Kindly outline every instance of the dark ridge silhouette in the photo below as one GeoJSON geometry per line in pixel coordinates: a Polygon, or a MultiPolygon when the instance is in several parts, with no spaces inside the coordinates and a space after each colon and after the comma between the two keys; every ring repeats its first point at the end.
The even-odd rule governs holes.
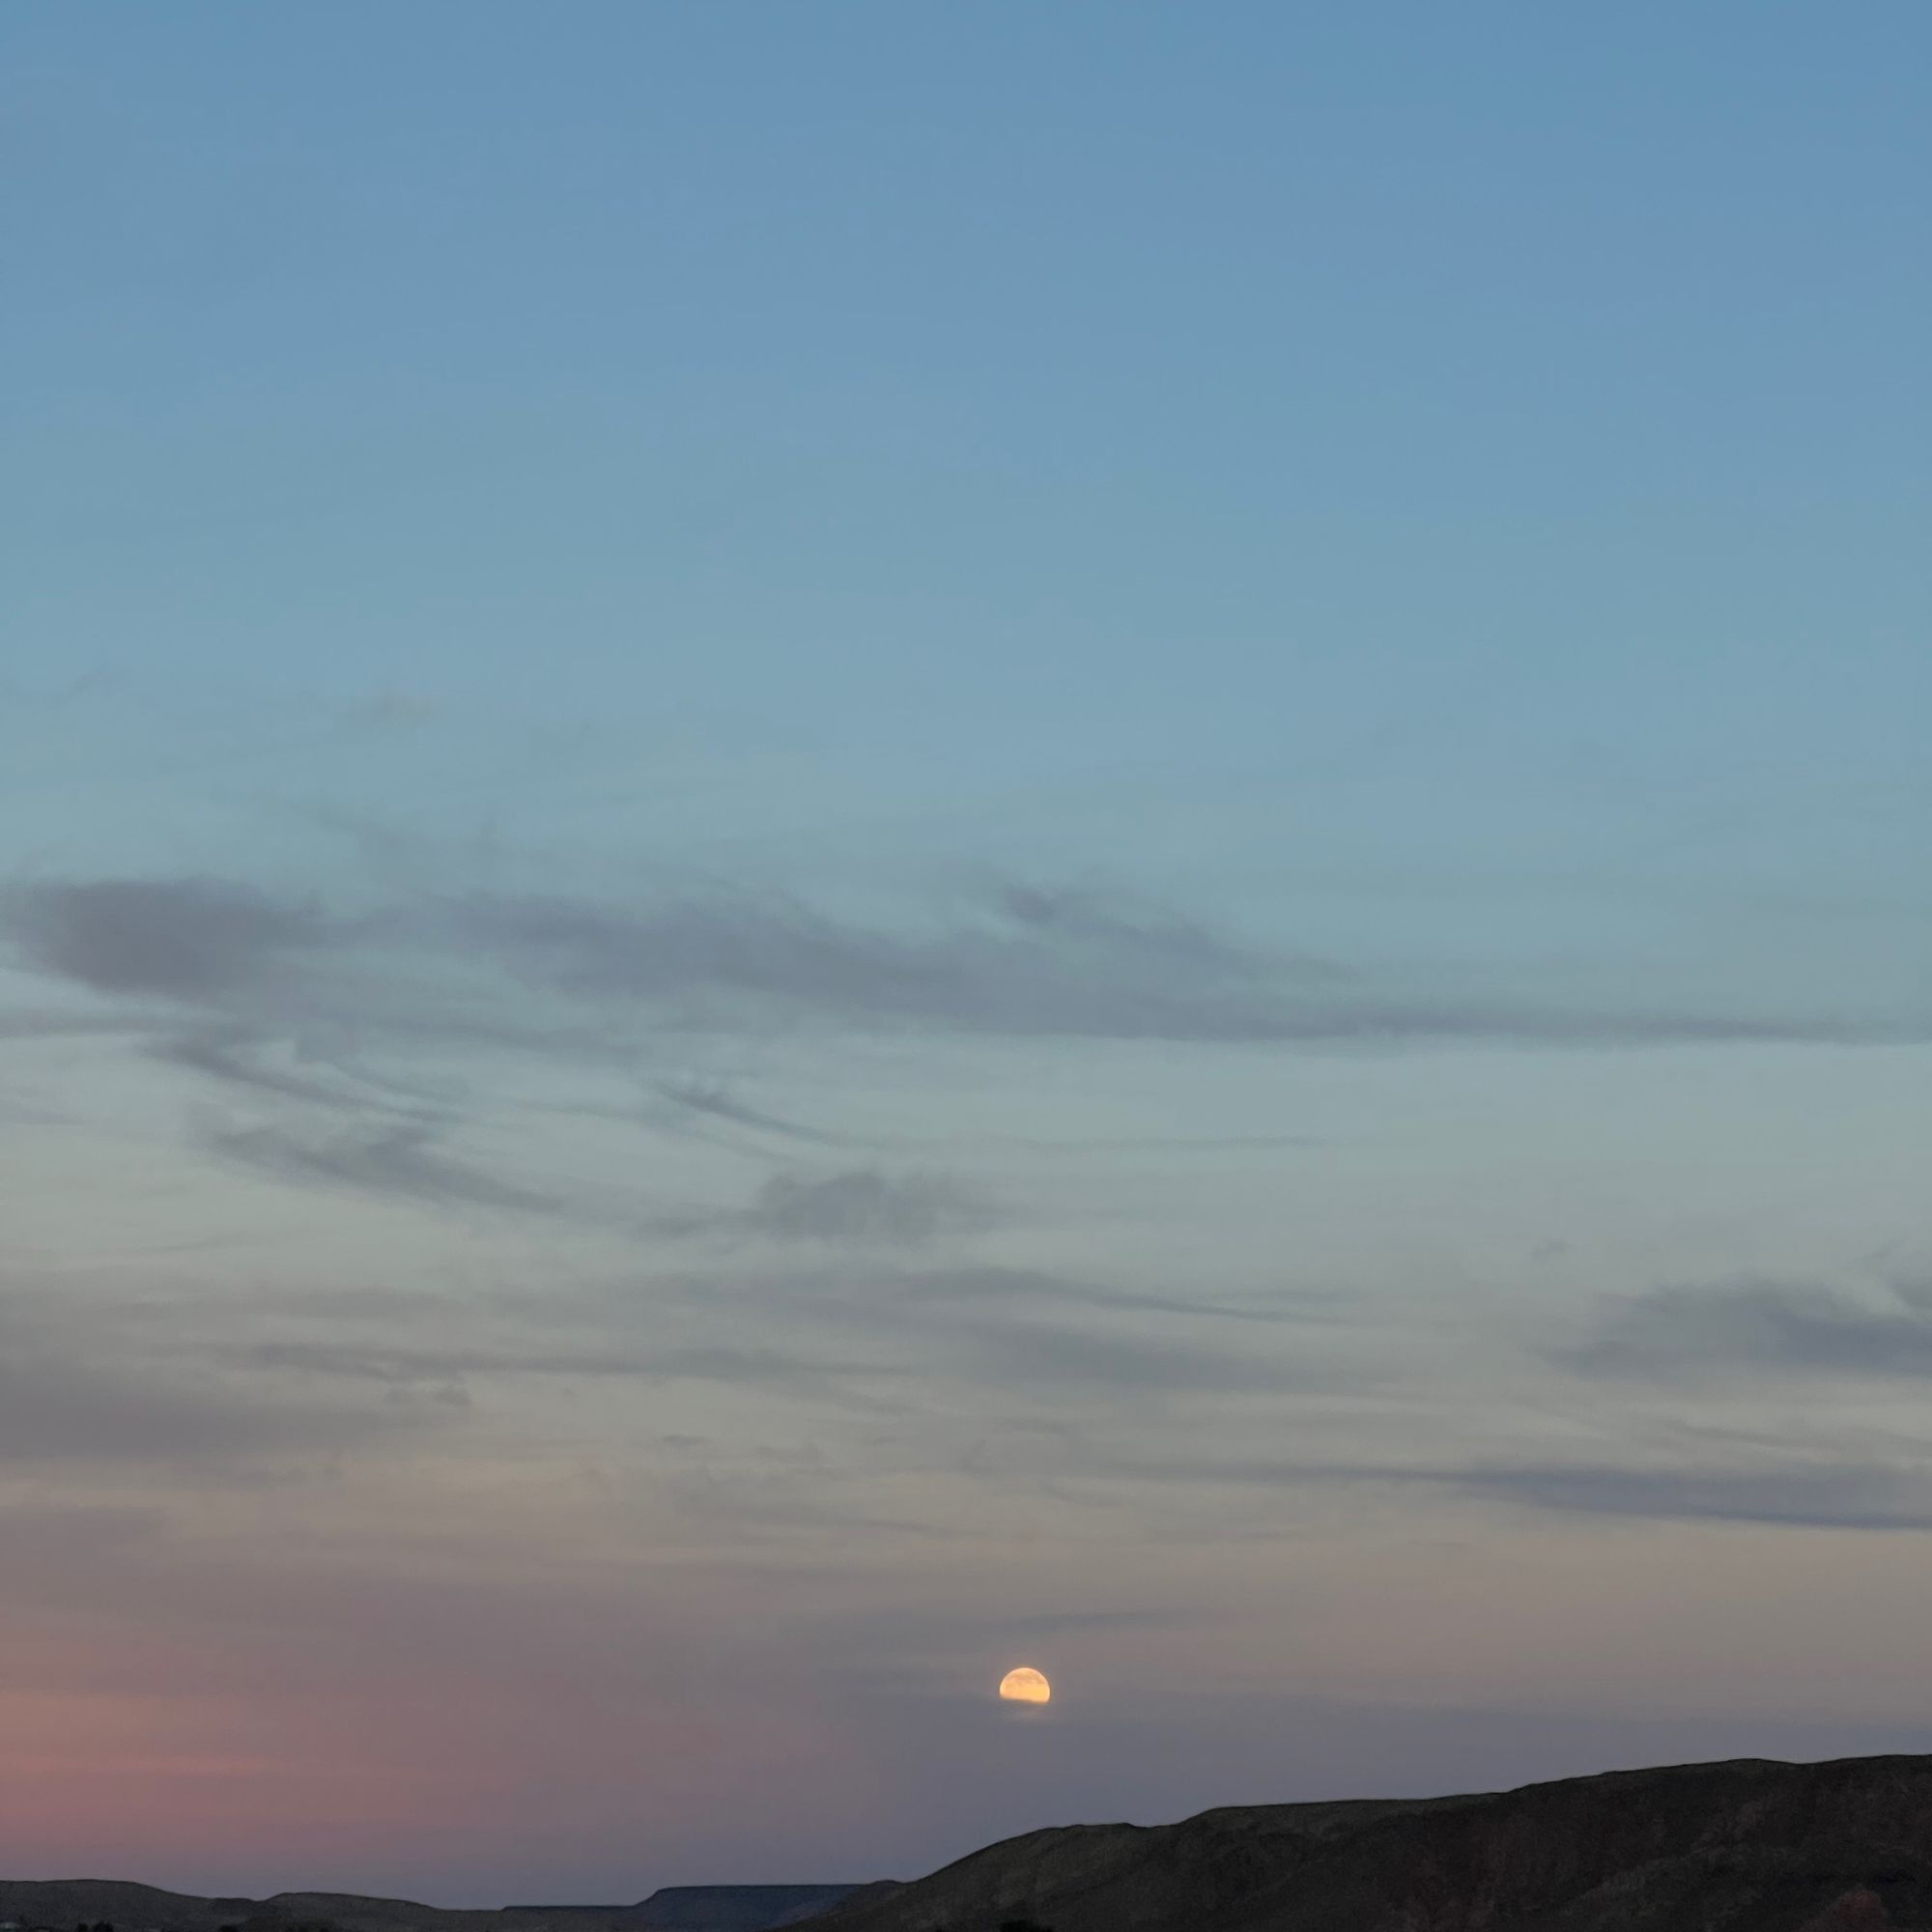
{"type": "Polygon", "coordinates": [[[558,1920],[579,1932],[587,1932],[590,1925],[618,1927],[623,1932],[770,1932],[824,1912],[861,1888],[847,1885],[761,1885],[662,1888],[635,1906],[507,1907],[504,1915],[534,1930],[537,1920],[558,1920]]]}
{"type": "Polygon", "coordinates": [[[852,1885],[668,1887],[637,1904],[605,1906],[519,1906],[496,1910],[444,1910],[410,1901],[319,1892],[287,1892],[263,1900],[233,1897],[204,1898],[117,1881],[0,1881],[0,1919],[28,1932],[99,1932],[104,1920],[113,1932],[771,1932],[815,1915],[860,1889],[852,1885]]]}
{"type": "Polygon", "coordinates": [[[1896,1756],[1807,1765],[1747,1761],[1612,1774],[1488,1795],[1224,1808],[1166,1827],[1077,1826],[1034,1833],[985,1849],[920,1881],[856,1895],[810,1924],[810,1932],[999,1932],[1022,1923],[1052,1932],[1932,1932],[1932,1757],[1896,1756]]]}
{"type": "Polygon", "coordinates": [[[200,1898],[107,1881],[0,1882],[0,1921],[36,1932],[1932,1932],[1932,1756],[1884,1756],[1804,1766],[1756,1760],[1617,1773],[1483,1795],[1229,1807],[1168,1826],[1070,1825],[1000,1842],[911,1884],[670,1888],[636,1905],[447,1911],[405,1901],[301,1891],[266,1899],[200,1898]]]}

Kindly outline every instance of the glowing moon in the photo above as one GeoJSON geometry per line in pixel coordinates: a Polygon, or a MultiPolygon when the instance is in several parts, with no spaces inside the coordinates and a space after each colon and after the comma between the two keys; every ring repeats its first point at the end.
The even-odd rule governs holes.
{"type": "Polygon", "coordinates": [[[1021,1666],[1009,1671],[1002,1679],[997,1690],[1001,1700],[1042,1705],[1050,1701],[1051,1690],[1048,1680],[1040,1671],[1029,1666],[1021,1666]]]}

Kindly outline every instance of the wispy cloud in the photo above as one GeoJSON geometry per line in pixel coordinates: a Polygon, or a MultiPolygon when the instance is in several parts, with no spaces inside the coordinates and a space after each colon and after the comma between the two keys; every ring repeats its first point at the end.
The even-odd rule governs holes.
{"type": "Polygon", "coordinates": [[[1749,1466],[1499,1460],[1476,1464],[1347,1463],[1263,1458],[1178,1459],[1164,1463],[1136,1458],[1094,1463],[1090,1472],[1110,1480],[1293,1492],[1297,1489],[1338,1486],[1431,1492],[1562,1514],[1655,1520],[1712,1521],[1885,1531],[1932,1528],[1932,1470],[1866,1461],[1763,1461],[1749,1466]]]}
{"type": "Polygon", "coordinates": [[[830,1334],[852,1337],[950,1401],[976,1390],[1019,1409],[1046,1408],[1065,1415],[1090,1402],[1216,1393],[1330,1394],[1360,1385],[1362,1371],[1339,1359],[1337,1341],[1277,1321],[1278,1310],[1143,1294],[1038,1271],[980,1266],[927,1268],[843,1266],[819,1270],[787,1269],[685,1284],[688,1304],[725,1332],[749,1328],[781,1346],[806,1346],[830,1334]],[[1229,1318],[1265,1326],[1238,1335],[1229,1318]]]}
{"type": "Polygon", "coordinates": [[[902,1378],[904,1369],[876,1355],[840,1357],[808,1347],[777,1348],[741,1340],[670,1340],[648,1342],[593,1332],[577,1336],[532,1331],[486,1345],[459,1342],[336,1341],[324,1338],[267,1340],[234,1348],[222,1356],[227,1366],[307,1379],[372,1384],[388,1391],[426,1393],[441,1404],[460,1406],[469,1403],[470,1382],[601,1381],[656,1384],[690,1382],[760,1392],[801,1404],[869,1415],[900,1412],[899,1406],[866,1387],[902,1378]]]}
{"type": "Polygon", "coordinates": [[[321,916],[239,884],[191,878],[169,880],[114,879],[28,885],[14,889],[6,903],[7,924],[29,964],[102,993],[147,995],[204,1002],[267,982],[327,938],[327,928],[321,916]]]}
{"type": "Polygon", "coordinates": [[[838,1247],[923,1247],[947,1236],[978,1232],[997,1218],[991,1203],[947,1176],[920,1173],[890,1175],[875,1169],[860,1169],[815,1178],[783,1173],[770,1177],[745,1208],[659,1217],[650,1224],[652,1232],[676,1236],[706,1235],[838,1247]]]}
{"type": "Polygon", "coordinates": [[[146,1047],[152,1058],[247,1092],[329,1109],[357,1109],[384,1104],[384,1095],[373,1093],[367,1081],[353,1085],[270,1064],[266,1050],[276,1042],[245,1028],[213,1026],[155,1038],[146,1047]]]}
{"type": "Polygon", "coordinates": [[[1043,1037],[1302,1043],[1448,1038],[1609,1044],[1838,1035],[1840,1029],[1693,1012],[1580,1010],[1525,1000],[1447,1000],[1377,991],[1340,963],[1250,946],[1168,911],[1014,885],[983,898],[973,917],[923,930],[857,925],[782,895],[747,894],[661,902],[632,909],[554,896],[473,897],[460,909],[462,928],[535,981],[579,996],[634,1000],[664,1008],[682,1027],[730,1026],[787,1015],[867,1027],[1043,1037]]]}
{"type": "Polygon", "coordinates": [[[771,1113],[742,1101],[720,1084],[688,1081],[662,1083],[653,1090],[657,1098],[673,1110],[730,1126],[823,1146],[859,1146],[857,1139],[828,1132],[771,1113]]]}
{"type": "Polygon", "coordinates": [[[504,1181],[439,1151],[437,1130],[421,1122],[349,1126],[318,1136],[273,1125],[208,1126],[200,1135],[204,1146],[223,1157],[295,1183],[349,1188],[437,1205],[545,1213],[556,1212],[561,1203],[554,1195],[504,1181]]]}
{"type": "Polygon", "coordinates": [[[203,1463],[277,1451],[310,1451],[368,1441],[374,1423],[371,1417],[308,1406],[290,1407],[242,1396],[227,1386],[97,1366],[56,1350],[29,1348],[0,1360],[0,1464],[203,1463]]]}
{"type": "Polygon", "coordinates": [[[1741,1470],[1703,1468],[1644,1469],[1607,1465],[1533,1465],[1463,1470],[1429,1479],[1470,1494],[1526,1504],[1545,1510],[1642,1519],[1892,1531],[1932,1529],[1932,1475],[1921,1471],[1861,1462],[1816,1466],[1785,1466],[1741,1470]]]}
{"type": "MultiPolygon", "coordinates": [[[[0,911],[26,965],[99,994],[158,997],[225,1011],[241,997],[288,1025],[333,1024],[414,1037],[494,1034],[533,1045],[588,1045],[581,1031],[502,1018],[513,982],[595,1010],[596,1038],[608,1043],[611,1029],[734,1032],[788,1024],[1008,1037],[1295,1044],[1466,1040],[1582,1045],[1865,1037],[1858,1025],[1833,1016],[1764,1017],[1667,1008],[1603,1010],[1517,996],[1456,997],[1389,989],[1336,962],[1247,943],[1175,912],[1125,898],[1009,884],[938,920],[913,907],[896,924],[855,923],[776,891],[644,896],[630,903],[555,894],[428,895],[353,920],[227,880],[47,880],[14,887],[0,911]],[[426,1000],[422,973],[440,971],[466,988],[462,1002],[426,1000]]],[[[810,1137],[812,1130],[743,1108],[719,1092],[689,1084],[667,1092],[676,1105],[739,1124],[810,1137]]]]}
{"type": "Polygon", "coordinates": [[[129,1325],[120,1347],[103,1342],[101,1315],[45,1293],[34,1297],[11,1287],[0,1300],[0,1463],[39,1469],[124,1463],[160,1471],[366,1446],[407,1419],[398,1413],[310,1402],[271,1401],[213,1370],[212,1358],[176,1340],[143,1350],[144,1337],[129,1325]]]}
{"type": "Polygon", "coordinates": [[[731,895],[624,909],[557,897],[473,897],[461,911],[465,928],[534,979],[573,993],[670,1004],[688,1024],[712,1024],[774,1009],[876,1027],[922,1027],[1019,1036],[1248,1038],[1274,1029],[1285,985],[1334,979],[1334,969],[1248,951],[1172,915],[1106,910],[1101,904],[1013,891],[996,897],[969,921],[923,932],[857,925],[778,895],[731,895]]]}
{"type": "Polygon", "coordinates": [[[906,1292],[923,1298],[960,1303],[1052,1308],[1082,1308],[1131,1314],[1151,1314],[1195,1321],[1276,1323],[1315,1321],[1334,1312],[1334,1298],[1318,1293],[1283,1293],[1259,1301],[1232,1301],[1209,1296],[1151,1294],[1033,1269],[977,1265],[923,1271],[905,1278],[906,1292]]]}
{"type": "Polygon", "coordinates": [[[1557,1359],[1582,1372],[1605,1376],[1687,1377],[1747,1371],[1918,1377],[1932,1375],[1932,1308],[1902,1298],[1889,1307],[1878,1307],[1817,1284],[1747,1281],[1705,1287],[1672,1286],[1612,1304],[1586,1342],[1560,1352],[1557,1359]]]}

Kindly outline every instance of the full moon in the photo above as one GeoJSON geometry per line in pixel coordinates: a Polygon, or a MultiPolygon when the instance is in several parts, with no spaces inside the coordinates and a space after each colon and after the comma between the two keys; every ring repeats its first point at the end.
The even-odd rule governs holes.
{"type": "Polygon", "coordinates": [[[1021,1666],[1009,1671],[1001,1680],[998,1689],[999,1699],[1031,1704],[1044,1704],[1050,1701],[1051,1690],[1048,1680],[1040,1671],[1029,1666],[1021,1666]]]}

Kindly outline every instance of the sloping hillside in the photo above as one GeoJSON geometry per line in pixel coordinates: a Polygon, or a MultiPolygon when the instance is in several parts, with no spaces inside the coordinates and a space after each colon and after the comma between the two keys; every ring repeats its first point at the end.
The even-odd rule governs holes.
{"type": "Polygon", "coordinates": [[[1021,1918],[1064,1932],[1797,1932],[1824,1914],[1850,1928],[1932,1926],[1932,1757],[1862,1758],[1808,1767],[1751,1761],[1618,1774],[1455,1799],[1247,1807],[1213,1811],[1169,1827],[1096,1826],[1042,1831],[993,1846],[915,1883],[860,1896],[811,1923],[812,1932],[989,1932],[1021,1918]]]}
{"type": "Polygon", "coordinates": [[[218,1927],[268,1919],[289,1924],[327,1920],[352,1932],[398,1932],[398,1928],[435,1925],[439,1932],[481,1932],[499,1918],[492,1912],[445,1912],[406,1901],[315,1893],[285,1893],[262,1901],[242,1896],[204,1897],[168,1891],[133,1883],[92,1879],[43,1881],[0,1880],[0,1918],[27,1927],[64,1928],[105,1921],[121,1932],[145,1932],[145,1928],[161,1928],[163,1932],[215,1932],[218,1927]]]}
{"type": "Polygon", "coordinates": [[[62,1881],[0,1881],[0,1920],[61,1932],[104,1921],[120,1932],[220,1932],[224,1926],[262,1932],[298,1926],[336,1928],[336,1932],[770,1932],[820,1912],[857,1889],[851,1885],[704,1887],[666,1888],[634,1906],[532,1906],[472,1911],[444,1910],[410,1901],[323,1892],[285,1892],[260,1901],[243,1897],[199,1897],[116,1881],[66,1880],[62,1881]]]}
{"type": "Polygon", "coordinates": [[[849,1885],[818,1886],[724,1886],[662,1888],[617,1921],[628,1932],[774,1932],[823,1912],[858,1889],[849,1885]]]}

